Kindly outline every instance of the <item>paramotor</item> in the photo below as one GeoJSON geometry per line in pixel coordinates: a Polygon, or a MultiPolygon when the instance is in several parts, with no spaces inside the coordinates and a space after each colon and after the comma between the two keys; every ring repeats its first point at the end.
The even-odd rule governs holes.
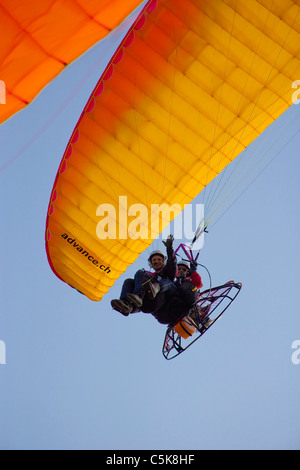
{"type": "Polygon", "coordinates": [[[172,359],[176,357],[187,349],[205,333],[209,330],[216,321],[220,318],[240,292],[242,284],[229,281],[226,284],[206,290],[200,294],[197,303],[191,310],[188,315],[181,319],[175,324],[168,327],[165,337],[162,351],[164,357],[168,360],[172,359]]]}

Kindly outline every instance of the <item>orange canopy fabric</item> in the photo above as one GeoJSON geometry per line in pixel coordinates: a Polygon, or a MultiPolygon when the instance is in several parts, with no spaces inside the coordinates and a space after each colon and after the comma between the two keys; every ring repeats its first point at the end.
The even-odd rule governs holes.
{"type": "Polygon", "coordinates": [[[140,4],[141,0],[9,0],[0,0],[0,29],[1,33],[0,56],[0,79],[6,90],[6,103],[0,105],[0,123],[30,103],[41,90],[67,65],[104,37],[119,24],[140,4]]]}
{"type": "Polygon", "coordinates": [[[297,3],[287,0],[258,0],[149,0],[140,16],[130,29],[102,75],[78,121],[61,162],[49,204],[46,235],[46,247],[50,265],[57,276],[93,300],[100,300],[114,282],[163,229],[164,221],[155,229],[152,218],[153,206],[180,204],[181,208],[190,201],[281,114],[292,104],[292,83],[300,74],[300,9],[297,3]]]}

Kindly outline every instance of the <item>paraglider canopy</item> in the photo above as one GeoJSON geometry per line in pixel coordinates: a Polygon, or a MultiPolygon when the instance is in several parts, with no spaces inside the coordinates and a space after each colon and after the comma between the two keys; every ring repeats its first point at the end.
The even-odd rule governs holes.
{"type": "Polygon", "coordinates": [[[0,0],[1,38],[0,77],[6,88],[5,105],[0,107],[0,123],[30,103],[42,89],[70,63],[107,35],[112,30],[131,12],[140,4],[142,0],[100,0],[96,2],[92,0],[77,1],[49,0],[40,3],[35,0],[15,1],[0,0]]]}
{"type": "Polygon", "coordinates": [[[93,300],[100,300],[118,278],[153,241],[174,215],[178,207],[182,209],[279,116],[291,105],[291,83],[300,73],[300,24],[299,5],[292,2],[249,2],[245,0],[185,0],[150,0],[145,3],[140,15],[129,28],[94,89],[73,131],[57,173],[48,209],[46,236],[46,247],[50,265],[57,276],[93,300]],[[167,218],[162,206],[170,211],[167,218]]]}

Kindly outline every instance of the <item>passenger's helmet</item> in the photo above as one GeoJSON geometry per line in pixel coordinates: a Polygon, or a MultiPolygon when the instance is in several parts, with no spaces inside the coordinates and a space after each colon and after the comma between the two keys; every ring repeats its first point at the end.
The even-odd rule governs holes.
{"type": "Polygon", "coordinates": [[[177,261],[177,266],[182,265],[188,268],[189,270],[190,268],[190,263],[188,261],[182,260],[178,262],[177,261]]]}
{"type": "Polygon", "coordinates": [[[164,265],[165,263],[167,258],[163,252],[164,251],[159,250],[156,250],[152,251],[148,259],[148,262],[151,268],[152,265],[151,262],[152,257],[155,255],[160,255],[164,260],[164,265]]]}

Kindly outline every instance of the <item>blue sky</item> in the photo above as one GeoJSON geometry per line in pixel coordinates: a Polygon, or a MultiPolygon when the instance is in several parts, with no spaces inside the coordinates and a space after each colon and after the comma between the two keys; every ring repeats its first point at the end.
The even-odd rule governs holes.
{"type": "Polygon", "coordinates": [[[102,70],[105,44],[95,47],[47,86],[32,104],[0,127],[1,181],[1,290],[0,339],[6,344],[6,365],[0,365],[0,449],[300,449],[299,366],[292,362],[292,343],[300,338],[298,294],[299,264],[299,138],[300,106],[295,104],[282,116],[277,129],[287,129],[277,141],[278,130],[269,133],[263,143],[267,148],[272,140],[276,142],[269,160],[277,156],[218,222],[207,236],[199,261],[209,268],[215,285],[232,279],[243,282],[242,291],[228,312],[200,341],[174,361],[166,361],[161,353],[165,329],[150,316],[142,314],[126,318],[111,310],[110,300],[118,295],[124,279],[146,264],[147,254],[142,255],[117,282],[100,303],[90,301],[57,279],[48,265],[44,245],[44,234],[48,202],[57,169],[70,135],[84,105],[102,70]]]}

